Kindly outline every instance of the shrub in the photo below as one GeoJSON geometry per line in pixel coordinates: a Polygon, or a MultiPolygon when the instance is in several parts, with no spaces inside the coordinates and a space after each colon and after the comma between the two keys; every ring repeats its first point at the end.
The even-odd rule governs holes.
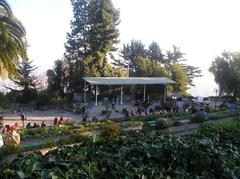
{"type": "Polygon", "coordinates": [[[47,91],[43,91],[39,93],[36,103],[36,107],[39,108],[41,106],[46,105],[50,105],[51,103],[51,98],[49,94],[48,95],[47,91]]]}
{"type": "Polygon", "coordinates": [[[158,118],[155,122],[155,126],[157,130],[164,129],[168,128],[169,127],[169,123],[167,119],[163,118],[158,118]]]}
{"type": "Polygon", "coordinates": [[[211,109],[208,105],[205,109],[206,112],[209,113],[211,112],[211,109]]]}
{"type": "Polygon", "coordinates": [[[4,146],[0,148],[0,160],[2,160],[7,156],[12,154],[16,154],[21,152],[22,151],[22,147],[21,149],[20,145],[9,144],[5,144],[4,146]]]}
{"type": "Polygon", "coordinates": [[[200,113],[196,113],[198,114],[194,114],[191,119],[191,121],[196,123],[201,122],[207,121],[208,120],[208,116],[204,114],[200,113]]]}
{"type": "Polygon", "coordinates": [[[108,137],[116,137],[121,135],[122,133],[122,129],[119,125],[115,124],[111,124],[111,125],[106,126],[103,130],[101,134],[101,136],[108,137]]]}

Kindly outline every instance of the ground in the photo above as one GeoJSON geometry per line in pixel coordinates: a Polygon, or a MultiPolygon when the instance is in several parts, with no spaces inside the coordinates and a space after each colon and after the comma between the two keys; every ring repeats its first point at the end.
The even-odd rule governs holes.
{"type": "MultiPolygon", "coordinates": [[[[30,122],[32,126],[34,123],[39,124],[41,124],[43,120],[44,121],[46,125],[53,125],[53,121],[56,116],[59,119],[62,115],[64,119],[64,120],[69,119],[70,122],[74,122],[80,123],[82,122],[82,118],[81,114],[77,114],[72,112],[70,112],[63,110],[52,110],[54,109],[49,110],[39,111],[40,110],[25,109],[23,112],[27,119],[25,122],[25,125],[30,122]]],[[[22,122],[20,118],[21,113],[8,110],[5,111],[0,113],[1,116],[4,116],[4,125],[12,125],[17,122],[19,127],[22,127],[22,122]]],[[[101,110],[106,110],[106,106],[97,106],[99,107],[95,107],[87,108],[87,114],[89,115],[89,119],[93,119],[93,115],[99,119],[105,119],[107,115],[101,115],[101,110]]],[[[119,112],[113,111],[110,117],[111,118],[121,118],[125,116],[121,113],[121,112],[123,108],[126,108],[131,112],[132,109],[136,110],[136,107],[135,107],[128,105],[117,105],[115,109],[119,112]]]]}

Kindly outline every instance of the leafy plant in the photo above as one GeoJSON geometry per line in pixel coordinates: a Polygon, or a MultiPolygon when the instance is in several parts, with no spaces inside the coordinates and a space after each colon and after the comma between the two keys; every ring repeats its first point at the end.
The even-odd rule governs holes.
{"type": "Polygon", "coordinates": [[[169,123],[167,119],[163,118],[158,118],[155,122],[155,126],[157,130],[161,129],[165,129],[169,127],[169,123]]]}
{"type": "Polygon", "coordinates": [[[117,137],[121,135],[122,134],[122,130],[120,126],[116,124],[113,124],[106,126],[103,130],[101,134],[101,136],[108,137],[117,137]]]}

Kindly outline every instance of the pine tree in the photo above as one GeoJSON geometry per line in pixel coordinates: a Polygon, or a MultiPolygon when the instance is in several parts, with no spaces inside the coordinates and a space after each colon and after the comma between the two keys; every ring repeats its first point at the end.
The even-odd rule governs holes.
{"type": "Polygon", "coordinates": [[[48,82],[48,86],[47,91],[48,89],[49,93],[55,97],[59,97],[64,98],[66,95],[67,88],[66,73],[66,68],[64,62],[65,61],[60,60],[56,60],[54,64],[54,66],[52,70],[48,70],[47,72],[48,82]]]}
{"type": "Polygon", "coordinates": [[[73,8],[74,19],[71,22],[71,33],[67,35],[67,42],[65,45],[66,51],[65,56],[67,60],[69,77],[69,85],[71,93],[82,90],[78,87],[82,84],[82,76],[110,76],[114,74],[113,69],[107,61],[107,57],[113,57],[113,53],[117,50],[114,45],[118,42],[119,32],[117,26],[119,23],[119,11],[115,9],[111,1],[112,0],[71,0],[73,8]]]}
{"type": "Polygon", "coordinates": [[[17,87],[18,87],[17,89],[9,88],[10,89],[13,91],[17,92],[19,95],[19,99],[18,97],[19,102],[24,103],[26,103],[35,100],[37,96],[37,91],[38,79],[33,73],[37,68],[36,66],[32,65],[32,61],[27,61],[29,62],[23,61],[22,61],[19,66],[17,70],[17,72],[14,79],[12,80],[17,87]]]}

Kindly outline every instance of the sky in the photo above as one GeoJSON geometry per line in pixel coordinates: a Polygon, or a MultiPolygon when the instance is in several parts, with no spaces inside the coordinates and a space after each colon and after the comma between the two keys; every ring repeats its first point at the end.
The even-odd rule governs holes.
{"type": "MultiPolygon", "coordinates": [[[[203,72],[203,77],[194,80],[196,86],[188,91],[193,95],[207,96],[214,95],[214,90],[217,86],[214,81],[214,76],[207,71],[209,67],[216,56],[220,55],[223,50],[236,51],[240,51],[240,26],[239,21],[240,13],[239,8],[240,4],[240,0],[113,0],[115,7],[119,9],[121,22],[119,26],[120,34],[120,41],[119,48],[121,48],[123,43],[128,43],[133,39],[142,41],[147,47],[153,41],[158,42],[162,50],[170,50],[173,45],[179,46],[182,52],[186,53],[187,64],[193,65],[199,67],[203,72]]],[[[44,71],[48,69],[52,68],[54,61],[61,58],[64,53],[64,44],[66,41],[66,33],[70,31],[70,22],[72,18],[72,9],[70,0],[8,0],[16,17],[21,20],[27,30],[28,48],[28,53],[31,60],[34,60],[34,64],[38,66],[40,71],[44,71]]]]}

